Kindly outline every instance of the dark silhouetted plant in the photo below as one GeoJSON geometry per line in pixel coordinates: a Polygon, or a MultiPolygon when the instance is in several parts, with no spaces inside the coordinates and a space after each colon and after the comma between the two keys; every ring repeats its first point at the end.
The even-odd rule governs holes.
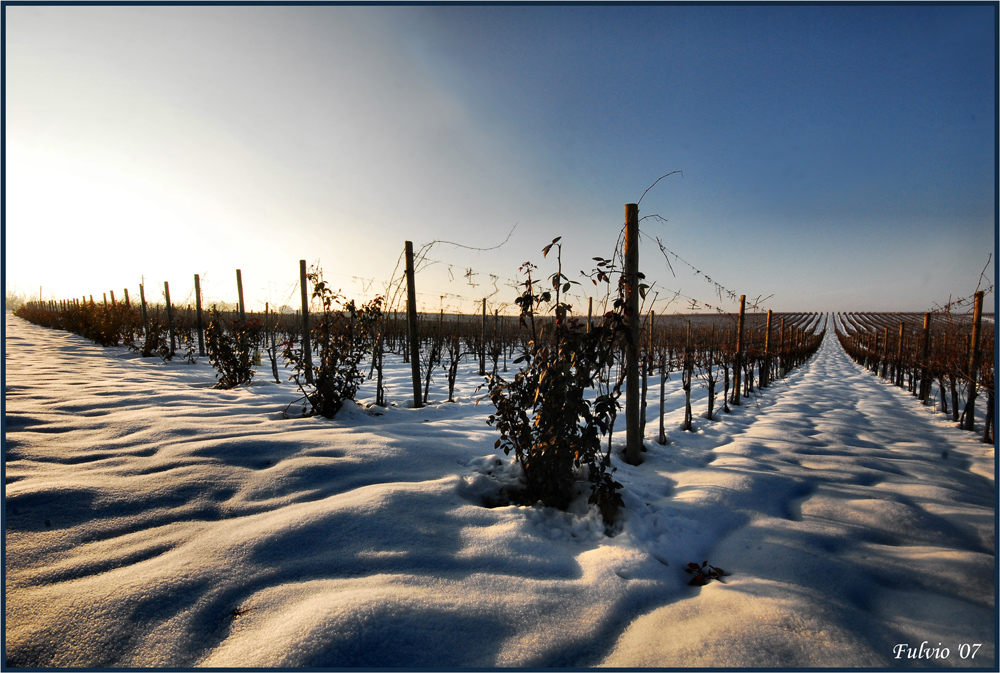
{"type": "Polygon", "coordinates": [[[693,562],[688,564],[685,568],[686,572],[693,575],[688,584],[692,586],[703,586],[709,583],[713,578],[720,582],[725,583],[722,578],[728,574],[722,569],[708,564],[706,560],[700,565],[693,562]]]}
{"type": "Polygon", "coordinates": [[[600,438],[612,428],[617,412],[620,387],[602,390],[592,399],[587,393],[596,388],[600,372],[611,364],[615,351],[626,333],[624,300],[620,297],[598,325],[587,332],[576,318],[566,318],[571,306],[560,301],[572,284],[562,273],[560,239],[556,238],[542,252],[546,256],[553,246],[557,246],[558,270],[548,278],[551,288],[539,291],[538,282],[530,275],[535,266],[527,262],[520,268],[528,277],[523,283],[524,291],[514,302],[520,307],[520,324],[530,328],[532,336],[524,355],[514,361],[524,366],[510,381],[495,373],[488,382],[489,398],[496,408],[487,421],[502,434],[494,445],[508,455],[512,452],[523,470],[526,484],[519,497],[525,503],[540,501],[547,506],[566,509],[575,494],[575,485],[585,472],[591,484],[590,503],[598,506],[607,525],[611,524],[623,503],[619,491],[622,485],[613,480],[610,453],[601,452],[600,438]],[[553,310],[556,319],[541,326],[535,318],[540,309],[553,310]]]}
{"type": "Polygon", "coordinates": [[[260,321],[251,320],[244,323],[237,319],[230,320],[227,330],[220,312],[213,305],[209,324],[205,331],[205,342],[211,364],[216,368],[218,381],[216,388],[228,389],[251,382],[255,372],[253,362],[254,346],[260,330],[260,321]]]}
{"type": "Polygon", "coordinates": [[[321,308],[310,334],[312,349],[312,384],[308,383],[305,376],[307,364],[300,348],[295,348],[291,342],[287,343],[283,355],[293,369],[291,379],[295,381],[304,396],[289,404],[286,410],[299,401],[303,401],[303,416],[320,415],[326,418],[333,418],[347,400],[353,400],[365,377],[360,367],[365,354],[373,350],[379,320],[382,314],[382,297],[377,297],[359,308],[353,300],[347,301],[324,281],[321,269],[313,268],[307,276],[313,287],[312,297],[319,300],[321,308]]]}

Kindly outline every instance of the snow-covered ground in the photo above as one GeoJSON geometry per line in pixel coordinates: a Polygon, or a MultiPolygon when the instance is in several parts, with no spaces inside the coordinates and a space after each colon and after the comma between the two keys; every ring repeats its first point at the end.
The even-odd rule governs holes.
{"type": "MultiPolygon", "coordinates": [[[[206,357],[194,365],[141,358],[122,349],[104,349],[74,335],[33,326],[8,314],[6,332],[5,537],[7,666],[423,667],[986,667],[995,668],[995,489],[993,448],[858,367],[844,355],[831,331],[815,358],[730,414],[704,419],[704,388],[695,395],[696,433],[679,430],[684,411],[677,373],[667,384],[669,446],[656,444],[658,378],[651,379],[645,462],[636,468],[615,460],[627,507],[613,537],[582,495],[569,513],[536,507],[484,507],[483,502],[516,477],[507,457],[491,448],[498,434],[486,424],[488,400],[475,407],[476,362],[461,367],[458,403],[447,404],[443,372],[435,375],[429,407],[410,409],[409,367],[396,361],[389,366],[389,409],[346,408],[336,419],[281,419],[281,410],[296,396],[290,383],[275,384],[265,364],[251,387],[219,392],[206,357]],[[725,582],[689,587],[685,564],[706,561],[727,571],[725,582]]],[[[373,402],[374,389],[366,383],[362,402],[373,402]]]]}

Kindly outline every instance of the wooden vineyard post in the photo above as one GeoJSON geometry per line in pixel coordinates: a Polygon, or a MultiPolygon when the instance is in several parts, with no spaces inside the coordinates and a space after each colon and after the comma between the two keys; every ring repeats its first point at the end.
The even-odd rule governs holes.
{"type": "Polygon", "coordinates": [[[907,373],[908,377],[908,391],[920,400],[920,394],[916,384],[920,374],[921,357],[922,349],[920,345],[920,338],[916,330],[907,328],[911,332],[912,342],[906,342],[906,348],[913,351],[907,355],[910,366],[907,373]]]}
{"type": "Polygon", "coordinates": [[[888,360],[889,356],[888,345],[888,328],[886,325],[883,329],[881,360],[881,378],[886,380],[888,373],[888,360]]]}
{"type": "Polygon", "coordinates": [[[414,280],[413,250],[411,241],[406,241],[405,245],[407,292],[407,319],[414,400],[414,408],[419,408],[423,406],[420,379],[420,366],[416,300],[416,294],[414,280]]]}
{"type": "Polygon", "coordinates": [[[871,370],[877,375],[879,371],[880,364],[879,349],[880,342],[877,328],[872,328],[872,360],[873,364],[871,370]]]}
{"type": "Polygon", "coordinates": [[[493,362],[492,372],[492,376],[495,377],[497,373],[498,362],[499,356],[503,349],[500,327],[499,313],[499,309],[494,309],[493,334],[493,348],[491,351],[491,358],[493,362]]]}
{"type": "Polygon", "coordinates": [[[968,365],[969,389],[964,418],[963,428],[970,431],[974,431],[975,404],[977,393],[977,375],[980,364],[980,338],[982,307],[984,295],[984,291],[976,291],[975,296],[973,323],[973,328],[971,338],[971,352],[968,365]]]}
{"type": "Polygon", "coordinates": [[[301,314],[302,322],[302,352],[305,365],[305,378],[307,383],[312,384],[313,380],[310,341],[309,298],[309,293],[307,280],[306,261],[301,259],[299,265],[302,310],[301,314]]]}
{"type": "Polygon", "coordinates": [[[682,376],[682,388],[685,394],[685,409],[683,427],[685,431],[693,431],[692,420],[691,395],[693,368],[693,361],[691,349],[691,324],[689,319],[686,326],[686,331],[684,351],[684,362],[682,376]]]}
{"type": "Polygon", "coordinates": [[[485,296],[482,300],[481,341],[480,356],[480,361],[479,376],[485,376],[486,346],[486,299],[485,296]]]}
{"type": "Polygon", "coordinates": [[[709,420],[714,420],[715,416],[714,410],[715,406],[715,391],[717,381],[715,367],[716,362],[715,349],[715,325],[713,324],[710,329],[710,337],[707,357],[704,360],[704,371],[706,375],[708,392],[707,399],[707,408],[705,417],[709,420]]]}
{"type": "Polygon", "coordinates": [[[639,306],[638,279],[639,269],[638,246],[638,204],[625,204],[625,212],[624,271],[626,286],[625,292],[628,338],[625,345],[626,363],[626,442],[625,459],[629,464],[638,465],[641,461],[642,439],[640,421],[640,402],[638,350],[639,340],[639,306]]]}
{"type": "Polygon", "coordinates": [[[269,302],[265,302],[265,318],[263,323],[265,332],[265,349],[269,349],[269,358],[271,362],[272,373],[277,384],[281,383],[280,376],[277,367],[277,348],[275,330],[276,322],[270,318],[269,307],[269,302]]]}
{"type": "Polygon", "coordinates": [[[929,399],[931,386],[929,379],[929,363],[930,333],[931,313],[924,313],[923,332],[923,338],[921,360],[920,399],[924,405],[929,404],[929,399]]]}
{"type": "Polygon", "coordinates": [[[244,300],[242,279],[241,274],[241,270],[237,268],[236,273],[238,295],[238,303],[240,319],[241,324],[246,324],[246,320],[244,300]]]}
{"type": "Polygon", "coordinates": [[[166,310],[170,348],[170,355],[173,356],[175,352],[175,336],[171,302],[168,282],[164,282],[164,294],[166,302],[166,310]]]}
{"type": "Polygon", "coordinates": [[[131,309],[129,296],[127,288],[124,288],[124,300],[126,307],[130,309],[130,307],[131,309]]]}
{"type": "Polygon", "coordinates": [[[665,400],[665,382],[667,375],[668,362],[669,356],[665,349],[661,354],[660,372],[659,407],[659,426],[658,443],[665,446],[668,442],[666,437],[664,424],[665,400]]]}
{"type": "Polygon", "coordinates": [[[651,375],[654,371],[653,352],[653,347],[655,331],[654,329],[655,321],[655,314],[652,308],[649,312],[649,323],[647,333],[647,345],[646,356],[644,366],[647,372],[651,375]]]}
{"type": "Polygon", "coordinates": [[[733,387],[732,404],[737,405],[741,405],[741,395],[740,391],[742,380],[742,365],[743,345],[745,306],[745,295],[740,295],[740,308],[737,325],[736,343],[736,347],[734,355],[733,376],[733,387]]]}
{"type": "Polygon", "coordinates": [[[150,336],[151,328],[149,320],[147,307],[144,295],[144,285],[140,284],[141,315],[143,324],[145,331],[145,338],[148,342],[150,336]]]}
{"type": "Polygon", "coordinates": [[[508,370],[507,363],[507,346],[506,315],[505,318],[500,320],[499,345],[503,359],[503,371],[505,374],[508,370]]]}
{"type": "Polygon", "coordinates": [[[780,318],[780,325],[779,347],[778,360],[778,374],[779,378],[784,378],[785,374],[786,359],[785,350],[785,318],[780,318]]]}
{"type": "Polygon", "coordinates": [[[407,331],[403,333],[401,337],[399,335],[400,331],[398,326],[399,318],[399,311],[394,311],[394,326],[397,340],[402,338],[403,342],[402,352],[403,354],[403,364],[410,364],[409,334],[408,332],[409,324],[406,325],[407,331]]]}
{"type": "Polygon", "coordinates": [[[645,432],[648,403],[647,399],[648,395],[648,378],[652,364],[652,342],[654,313],[650,309],[649,316],[649,323],[647,331],[648,338],[641,365],[641,394],[640,417],[640,436],[644,438],[645,432]]]}
{"type": "Polygon", "coordinates": [[[196,306],[196,325],[198,334],[199,356],[204,358],[205,352],[205,345],[201,296],[200,279],[199,274],[195,274],[194,279],[196,306]]]}
{"type": "Polygon", "coordinates": [[[592,317],[593,309],[593,297],[588,297],[588,313],[586,331],[587,334],[590,334],[591,330],[592,317]]]}
{"type": "Polygon", "coordinates": [[[383,317],[376,341],[373,355],[375,360],[377,374],[376,389],[376,405],[382,407],[386,406],[385,398],[383,372],[384,348],[384,342],[387,325],[387,321],[383,317]]]}
{"type": "Polygon", "coordinates": [[[895,385],[898,387],[902,387],[903,383],[903,355],[905,332],[905,322],[900,321],[899,325],[898,344],[895,368],[895,385]]]}
{"type": "Polygon", "coordinates": [[[759,387],[762,388],[769,386],[770,376],[770,344],[772,328],[772,311],[768,309],[766,320],[764,348],[764,359],[759,378],[759,387]]]}

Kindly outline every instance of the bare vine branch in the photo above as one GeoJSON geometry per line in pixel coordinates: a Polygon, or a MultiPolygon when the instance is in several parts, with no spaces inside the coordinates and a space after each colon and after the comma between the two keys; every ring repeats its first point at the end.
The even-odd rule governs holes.
{"type": "Polygon", "coordinates": [[[640,198],[637,203],[637,207],[641,202],[642,198],[661,180],[667,177],[676,173],[680,173],[683,178],[683,172],[680,170],[675,170],[658,178],[652,185],[645,190],[640,198]]]}
{"type": "Polygon", "coordinates": [[[440,243],[452,245],[453,246],[469,250],[478,251],[488,251],[502,248],[510,239],[517,225],[516,222],[503,242],[495,246],[483,248],[484,247],[475,247],[444,240],[435,240],[424,246],[428,251],[433,245],[440,243]]]}
{"type": "MultiPolygon", "coordinates": [[[[989,268],[992,257],[992,253],[991,252],[982,271],[979,279],[977,283],[976,292],[978,292],[983,282],[986,278],[986,272],[987,268],[989,268]]],[[[992,285],[989,287],[992,288],[992,285]]]]}

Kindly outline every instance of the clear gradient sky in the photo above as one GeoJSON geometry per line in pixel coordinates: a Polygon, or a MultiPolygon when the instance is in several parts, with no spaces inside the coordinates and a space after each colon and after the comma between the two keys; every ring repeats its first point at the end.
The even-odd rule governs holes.
{"type": "Polygon", "coordinates": [[[777,311],[926,310],[974,290],[996,239],[996,6],[863,5],[531,6],[521,7],[5,6],[5,274],[7,289],[53,299],[137,288],[143,277],[155,297],[168,280],[175,302],[192,301],[193,274],[201,273],[206,301],[235,301],[235,269],[242,269],[248,306],[295,304],[299,258],[320,264],[331,283],[359,300],[384,291],[408,239],[418,248],[438,239],[486,249],[509,239],[499,250],[475,251],[440,243],[431,248],[417,279],[422,308],[472,311],[474,301],[491,293],[490,305],[512,302],[518,266],[527,259],[552,272],[540,248],[561,235],[566,275],[592,269],[591,257],[612,255],[624,213],[660,175],[679,170],[646,194],[639,208],[642,221],[641,267],[658,292],[657,311],[737,307],[703,277],[750,298],[772,296],[763,306],[777,311]],[[657,236],[675,254],[670,271],[656,243],[657,236]]]}

